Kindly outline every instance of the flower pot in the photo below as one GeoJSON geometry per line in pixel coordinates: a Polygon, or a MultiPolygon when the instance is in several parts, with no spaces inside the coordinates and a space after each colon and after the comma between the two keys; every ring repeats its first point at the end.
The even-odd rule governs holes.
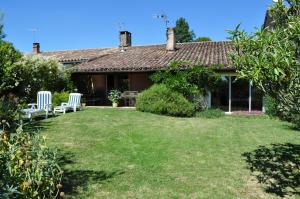
{"type": "Polygon", "coordinates": [[[114,108],[118,107],[118,103],[117,102],[113,102],[112,105],[113,109],[114,108]]]}
{"type": "Polygon", "coordinates": [[[86,107],[86,103],[82,103],[82,107],[85,108],[86,107]]]}

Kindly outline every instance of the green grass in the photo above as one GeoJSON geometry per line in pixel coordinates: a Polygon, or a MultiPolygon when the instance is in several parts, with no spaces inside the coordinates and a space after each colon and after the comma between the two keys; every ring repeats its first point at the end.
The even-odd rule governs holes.
{"type": "Polygon", "coordinates": [[[243,154],[249,152],[253,152],[262,146],[272,149],[272,144],[282,144],[291,143],[297,152],[300,141],[300,132],[293,129],[286,123],[264,117],[256,117],[228,116],[216,119],[194,118],[175,118],[139,112],[132,110],[108,109],[85,109],[83,112],[70,113],[41,122],[42,133],[47,135],[49,144],[58,148],[63,156],[62,162],[65,172],[64,184],[67,198],[277,198],[279,194],[266,192],[265,183],[259,183],[247,167],[247,163],[243,154]]]}

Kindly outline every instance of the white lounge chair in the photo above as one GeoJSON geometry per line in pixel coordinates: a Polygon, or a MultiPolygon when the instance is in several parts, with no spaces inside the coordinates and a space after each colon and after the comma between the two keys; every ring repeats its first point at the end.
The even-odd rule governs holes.
{"type": "Polygon", "coordinates": [[[68,102],[66,103],[61,103],[61,106],[55,107],[54,109],[54,113],[59,112],[61,112],[65,114],[67,110],[73,110],[73,112],[76,112],[77,109],[81,110],[81,98],[82,94],[80,93],[70,93],[68,102]]]}
{"type": "Polygon", "coordinates": [[[48,114],[52,111],[52,97],[51,92],[47,91],[39,91],[37,95],[37,103],[32,103],[28,104],[28,107],[29,108],[20,110],[21,114],[25,115],[31,121],[34,116],[42,114],[45,114],[45,118],[48,118],[48,114]]]}

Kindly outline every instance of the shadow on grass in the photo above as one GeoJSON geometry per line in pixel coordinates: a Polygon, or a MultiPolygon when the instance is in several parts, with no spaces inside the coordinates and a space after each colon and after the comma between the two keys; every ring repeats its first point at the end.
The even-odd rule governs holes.
{"type": "Polygon", "coordinates": [[[269,147],[261,146],[257,149],[251,152],[245,153],[241,156],[245,157],[248,167],[251,171],[255,175],[259,182],[265,184],[267,192],[275,194],[281,197],[288,195],[300,194],[300,145],[296,144],[287,143],[285,144],[273,144],[269,147]]]}
{"type": "MultiPolygon", "coordinates": [[[[64,172],[62,180],[63,187],[62,191],[64,191],[67,195],[74,196],[78,193],[79,189],[85,191],[89,185],[96,183],[101,183],[108,182],[108,181],[116,176],[124,174],[124,171],[119,171],[119,170],[111,172],[105,171],[88,170],[80,169],[79,170],[73,169],[64,169],[64,172]]],[[[66,152],[62,153],[62,151],[59,152],[63,155],[59,158],[59,163],[62,168],[67,165],[74,164],[75,162],[75,156],[74,154],[70,152],[66,152]]]]}
{"type": "Polygon", "coordinates": [[[24,132],[37,132],[37,133],[47,129],[48,129],[50,125],[51,127],[53,124],[54,123],[47,121],[48,122],[43,122],[40,120],[36,120],[38,121],[32,121],[34,122],[23,125],[23,128],[24,132]]]}

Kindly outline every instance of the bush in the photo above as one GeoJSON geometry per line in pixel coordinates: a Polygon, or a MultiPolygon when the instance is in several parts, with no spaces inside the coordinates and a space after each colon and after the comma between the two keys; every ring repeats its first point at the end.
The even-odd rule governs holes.
{"type": "Polygon", "coordinates": [[[206,118],[212,119],[215,118],[219,118],[225,116],[224,110],[223,112],[221,109],[206,109],[202,111],[197,113],[196,114],[197,117],[206,118]]]}
{"type": "Polygon", "coordinates": [[[0,198],[8,199],[11,198],[57,198],[60,193],[59,189],[62,187],[61,180],[63,172],[58,165],[57,152],[49,148],[45,144],[45,139],[40,138],[40,136],[33,134],[25,133],[20,130],[16,134],[11,134],[10,138],[4,133],[0,133],[0,198]]]}
{"type": "Polygon", "coordinates": [[[175,92],[164,85],[162,84],[156,84],[152,86],[152,87],[138,95],[137,100],[136,106],[137,110],[145,112],[149,112],[157,114],[173,116],[177,116],[188,117],[192,116],[194,113],[194,108],[193,104],[188,101],[183,95],[177,92],[175,92]]]}
{"type": "Polygon", "coordinates": [[[4,97],[0,98],[0,127],[3,129],[7,129],[7,128],[11,129],[16,126],[14,125],[17,113],[17,99],[13,96],[2,96],[4,97]]]}
{"type": "Polygon", "coordinates": [[[208,102],[207,97],[203,96],[204,95],[200,93],[198,94],[193,96],[190,101],[194,104],[196,112],[197,111],[202,111],[208,108],[208,102]]]}
{"type": "Polygon", "coordinates": [[[273,98],[269,96],[267,96],[264,98],[264,102],[265,110],[266,114],[273,117],[279,116],[279,115],[277,107],[276,103],[277,104],[273,98]]]}
{"type": "Polygon", "coordinates": [[[69,92],[65,91],[61,91],[63,92],[54,92],[53,97],[53,106],[57,106],[61,105],[62,102],[68,102],[69,96],[69,92]]]}
{"type": "Polygon", "coordinates": [[[25,102],[31,102],[32,100],[36,100],[36,93],[41,90],[47,90],[53,92],[55,91],[72,90],[73,88],[72,82],[70,80],[70,73],[62,70],[63,67],[56,59],[44,57],[39,55],[28,55],[22,57],[12,65],[5,66],[3,74],[0,80],[0,96],[3,94],[12,93],[18,97],[25,102]]]}
{"type": "Polygon", "coordinates": [[[172,61],[166,70],[158,71],[151,75],[151,80],[158,84],[164,84],[171,89],[182,94],[185,98],[190,98],[195,95],[201,94],[206,95],[208,90],[214,90],[220,82],[220,76],[215,72],[213,68],[208,68],[200,64],[196,65],[186,62],[180,62],[172,61]]]}

